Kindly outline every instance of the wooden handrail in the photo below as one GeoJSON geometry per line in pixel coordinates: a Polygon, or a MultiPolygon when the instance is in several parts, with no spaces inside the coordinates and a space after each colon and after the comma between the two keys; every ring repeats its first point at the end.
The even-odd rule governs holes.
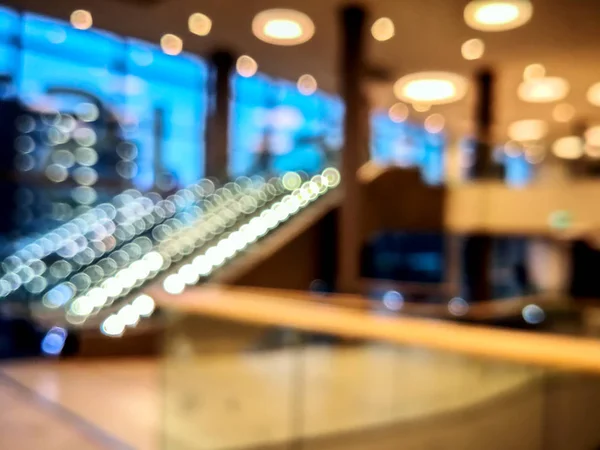
{"type": "Polygon", "coordinates": [[[596,373],[600,374],[600,341],[593,339],[491,328],[410,317],[391,317],[343,307],[304,301],[289,295],[282,298],[286,291],[257,291],[244,288],[192,288],[177,296],[168,295],[161,288],[151,293],[162,308],[187,314],[215,317],[237,322],[261,325],[290,327],[310,332],[327,333],[344,337],[382,341],[394,344],[421,347],[434,350],[450,352],[547,368],[596,373]]]}

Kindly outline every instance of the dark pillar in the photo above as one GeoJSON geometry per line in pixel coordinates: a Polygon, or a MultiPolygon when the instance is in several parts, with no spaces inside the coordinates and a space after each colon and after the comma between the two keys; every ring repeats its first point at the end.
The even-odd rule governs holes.
{"type": "MultiPolygon", "coordinates": [[[[494,75],[491,69],[484,69],[478,73],[475,80],[477,90],[475,126],[476,151],[473,177],[477,182],[497,178],[492,161],[493,144],[492,139],[492,131],[494,100],[494,75]]],[[[465,243],[465,261],[466,281],[468,293],[468,300],[478,302],[492,299],[491,273],[492,269],[492,237],[483,230],[476,230],[474,235],[469,236],[465,243]]]]}
{"type": "Polygon", "coordinates": [[[360,278],[360,261],[361,239],[360,227],[361,193],[357,177],[357,172],[368,154],[368,104],[362,91],[364,39],[366,20],[366,10],[359,6],[349,6],[342,9],[340,16],[341,34],[339,78],[340,82],[340,91],[346,107],[344,123],[344,146],[342,150],[341,163],[342,187],[344,194],[338,220],[338,258],[336,282],[336,290],[343,292],[353,292],[358,289],[360,278]]]}
{"type": "Polygon", "coordinates": [[[210,58],[211,64],[208,83],[209,101],[206,130],[205,176],[214,177],[221,181],[227,180],[228,176],[229,131],[231,91],[231,82],[230,77],[234,67],[235,59],[231,52],[219,50],[213,53],[210,58]]]}
{"type": "Polygon", "coordinates": [[[153,125],[153,137],[154,141],[153,152],[153,161],[154,183],[161,191],[162,181],[165,176],[162,158],[163,150],[164,128],[164,112],[162,108],[157,108],[154,110],[153,125]]]}

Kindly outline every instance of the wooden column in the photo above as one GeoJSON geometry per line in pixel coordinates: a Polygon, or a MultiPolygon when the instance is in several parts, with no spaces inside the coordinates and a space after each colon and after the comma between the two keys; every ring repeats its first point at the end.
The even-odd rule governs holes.
{"type": "MultiPolygon", "coordinates": [[[[494,100],[494,75],[491,69],[484,69],[477,74],[476,79],[477,97],[475,123],[476,127],[475,144],[475,162],[473,172],[473,176],[476,181],[483,181],[495,178],[494,167],[492,161],[493,144],[492,139],[492,131],[494,100]]],[[[468,300],[478,302],[492,299],[491,273],[492,269],[492,238],[484,229],[467,238],[465,243],[464,266],[468,291],[468,300]]]]}
{"type": "Polygon", "coordinates": [[[340,13],[341,50],[339,71],[340,91],[346,108],[344,123],[344,144],[341,157],[342,188],[344,195],[338,219],[336,290],[342,292],[354,292],[358,290],[360,278],[360,259],[361,243],[360,220],[361,202],[357,171],[365,161],[368,154],[368,104],[362,91],[364,39],[366,20],[366,10],[359,6],[349,6],[343,8],[340,13]]]}
{"type": "Polygon", "coordinates": [[[214,177],[223,182],[228,179],[229,133],[231,90],[231,82],[230,77],[234,67],[235,59],[231,52],[220,50],[213,53],[210,58],[210,68],[208,84],[209,100],[206,129],[205,177],[214,177]]]}

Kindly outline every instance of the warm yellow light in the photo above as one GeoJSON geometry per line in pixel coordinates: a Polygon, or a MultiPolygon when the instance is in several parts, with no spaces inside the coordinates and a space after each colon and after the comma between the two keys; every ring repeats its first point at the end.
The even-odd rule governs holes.
{"type": "Polygon", "coordinates": [[[584,146],[583,139],[577,136],[568,136],[556,140],[552,146],[552,151],[554,154],[556,156],[563,159],[567,159],[571,160],[578,159],[583,156],[584,150],[584,146]]]}
{"type": "Polygon", "coordinates": [[[600,126],[595,126],[588,128],[585,133],[586,146],[587,145],[594,147],[600,147],[600,126]]]}
{"type": "Polygon", "coordinates": [[[260,12],[254,18],[252,24],[252,29],[255,36],[263,41],[271,44],[288,46],[301,44],[311,39],[315,31],[314,24],[310,18],[305,14],[296,10],[286,9],[273,9],[260,12]]]}
{"type": "Polygon", "coordinates": [[[537,64],[531,64],[527,66],[524,70],[523,75],[524,80],[528,80],[545,77],[546,73],[546,68],[541,64],[535,63],[537,64]]]}
{"type": "Polygon", "coordinates": [[[376,40],[381,41],[385,41],[391,39],[395,34],[395,27],[393,21],[387,17],[383,17],[376,20],[371,27],[371,31],[372,35],[376,40]]]}
{"type": "Polygon", "coordinates": [[[316,92],[317,88],[317,81],[313,76],[309,74],[304,75],[300,76],[297,83],[297,87],[301,94],[306,95],[306,96],[311,95],[316,92]]]}
{"type": "Polygon", "coordinates": [[[567,103],[563,103],[556,105],[553,109],[552,115],[553,119],[557,122],[565,123],[569,122],[574,118],[575,114],[575,108],[571,105],[567,103]]]}
{"type": "Polygon", "coordinates": [[[414,110],[418,112],[426,112],[430,110],[431,109],[431,105],[430,104],[422,103],[415,103],[412,105],[414,110]]]}
{"type": "Polygon", "coordinates": [[[472,0],[466,7],[464,11],[464,18],[466,23],[472,28],[483,31],[501,31],[513,29],[521,26],[528,22],[531,18],[533,13],[533,8],[529,0],[472,0]]]}
{"type": "Polygon", "coordinates": [[[509,125],[508,132],[508,136],[513,140],[519,142],[528,142],[540,140],[545,137],[548,132],[548,124],[542,120],[531,119],[529,120],[520,120],[509,125]]]}
{"type": "Polygon", "coordinates": [[[258,65],[256,61],[251,57],[247,55],[243,55],[238,58],[236,64],[236,69],[239,75],[243,77],[249,78],[256,74],[258,69],[258,65]]]}
{"type": "Polygon", "coordinates": [[[444,129],[445,121],[444,117],[441,114],[435,113],[429,116],[425,119],[424,126],[427,132],[434,134],[440,133],[444,129]]]}
{"type": "Polygon", "coordinates": [[[212,28],[212,22],[210,18],[204,14],[200,13],[194,13],[189,17],[188,21],[188,25],[190,32],[196,35],[201,36],[205,36],[209,34],[212,28]]]}
{"type": "Polygon", "coordinates": [[[547,103],[561,100],[566,97],[570,89],[569,83],[565,79],[558,77],[544,77],[540,78],[533,78],[523,81],[519,86],[518,91],[518,95],[520,99],[526,102],[537,103],[547,103]]]}
{"type": "Polygon", "coordinates": [[[600,82],[593,85],[588,89],[587,94],[587,99],[589,103],[595,106],[599,106],[600,108],[600,82]]]}
{"type": "Polygon", "coordinates": [[[401,123],[407,120],[409,114],[409,110],[406,104],[402,103],[397,103],[390,107],[388,114],[390,120],[396,123],[401,123]]]}
{"type": "Polygon", "coordinates": [[[461,53],[464,59],[469,60],[475,60],[480,59],[483,55],[485,51],[485,46],[484,42],[480,39],[470,39],[462,44],[461,49],[461,53]]]}
{"type": "Polygon", "coordinates": [[[180,54],[183,48],[183,41],[177,36],[173,34],[166,34],[162,36],[160,43],[162,49],[165,54],[174,56],[180,54]]]}
{"type": "Polygon", "coordinates": [[[268,36],[277,39],[283,39],[287,40],[292,39],[296,39],[302,35],[302,29],[300,25],[296,22],[291,20],[283,19],[275,19],[277,20],[272,20],[266,23],[263,29],[264,33],[268,36]]]}
{"type": "Polygon", "coordinates": [[[466,94],[468,86],[466,79],[459,75],[445,72],[423,72],[405,76],[398,80],[394,85],[394,93],[399,100],[411,103],[417,103],[430,105],[451,103],[462,99],[466,94]]]}
{"type": "Polygon", "coordinates": [[[92,27],[93,23],[93,19],[91,13],[85,10],[76,10],[71,14],[70,19],[71,23],[74,28],[82,30],[86,30],[92,27]]]}

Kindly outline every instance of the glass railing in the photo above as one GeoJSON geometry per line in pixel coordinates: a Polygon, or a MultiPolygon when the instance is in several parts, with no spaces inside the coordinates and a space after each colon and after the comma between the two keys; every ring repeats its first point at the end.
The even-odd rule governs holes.
{"type": "Polygon", "coordinates": [[[55,326],[73,327],[84,326],[97,326],[107,335],[120,337],[127,328],[136,326],[140,319],[151,316],[155,309],[154,299],[142,292],[150,285],[161,285],[166,292],[179,293],[188,286],[204,282],[238,256],[243,255],[251,245],[270,233],[339,184],[339,171],[327,169],[311,178],[299,173],[291,172],[267,182],[260,176],[240,178],[217,188],[211,180],[204,180],[165,198],[153,193],[143,195],[133,189],[117,195],[110,203],[102,204],[32,242],[3,261],[4,272],[0,280],[0,296],[7,302],[24,302],[29,304],[33,318],[48,328],[55,326]]]}
{"type": "Polygon", "coordinates": [[[334,306],[290,300],[283,293],[279,296],[206,289],[163,300],[171,305],[165,338],[163,372],[162,448],[166,450],[255,448],[282,449],[455,449],[592,450],[600,447],[600,340],[493,329],[392,315],[384,309],[361,312],[334,306]]]}

